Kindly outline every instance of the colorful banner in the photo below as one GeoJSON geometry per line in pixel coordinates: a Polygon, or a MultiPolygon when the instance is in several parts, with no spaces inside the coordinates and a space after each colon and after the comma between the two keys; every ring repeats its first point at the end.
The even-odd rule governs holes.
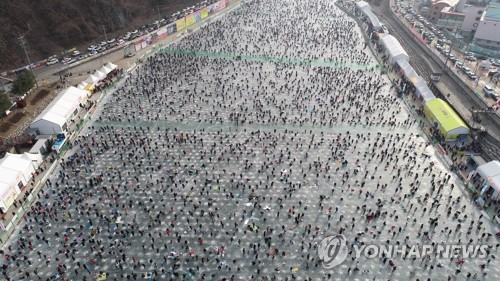
{"type": "Polygon", "coordinates": [[[208,13],[208,8],[203,8],[203,9],[199,11],[200,15],[201,15],[201,19],[203,19],[207,17],[208,17],[209,11],[208,13]]]}
{"type": "Polygon", "coordinates": [[[183,30],[186,26],[186,23],[185,18],[183,18],[177,21],[176,22],[176,30],[179,31],[183,30]]]}
{"type": "Polygon", "coordinates": [[[174,34],[177,30],[176,27],[176,23],[171,23],[173,24],[167,25],[167,34],[170,35],[174,34]]]}
{"type": "Polygon", "coordinates": [[[185,21],[186,27],[191,26],[193,23],[194,25],[195,20],[194,18],[194,14],[192,14],[184,18],[186,19],[185,21]]]}

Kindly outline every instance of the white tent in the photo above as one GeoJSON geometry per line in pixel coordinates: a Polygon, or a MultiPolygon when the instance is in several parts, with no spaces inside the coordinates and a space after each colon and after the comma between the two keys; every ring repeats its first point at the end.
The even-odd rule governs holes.
{"type": "MultiPolygon", "coordinates": [[[[9,169],[15,170],[21,173],[22,178],[27,182],[31,179],[33,173],[35,172],[36,168],[35,169],[36,164],[34,164],[30,158],[28,158],[22,154],[15,154],[7,153],[5,157],[0,160],[0,166],[9,169]]],[[[41,163],[41,158],[40,161],[41,163]]]]}
{"type": "Polygon", "coordinates": [[[90,84],[94,84],[98,82],[99,80],[99,78],[91,74],[85,81],[84,79],[84,82],[90,84]]]}
{"type": "Polygon", "coordinates": [[[410,82],[415,83],[416,80],[418,75],[417,74],[415,70],[413,68],[408,61],[403,58],[399,58],[401,59],[397,59],[396,62],[405,76],[410,82]]]}
{"type": "Polygon", "coordinates": [[[45,134],[47,135],[56,134],[67,130],[67,126],[69,121],[76,116],[80,109],[80,104],[85,104],[88,93],[86,91],[73,87],[71,87],[66,89],[57,96],[39,115],[31,124],[30,128],[37,131],[38,134],[45,134]]]}
{"type": "Polygon", "coordinates": [[[485,179],[493,178],[494,177],[500,175],[500,162],[495,160],[479,166],[476,170],[479,175],[485,179]]]}
{"type": "Polygon", "coordinates": [[[107,62],[109,63],[105,65],[106,67],[107,68],[113,70],[117,68],[117,65],[114,64],[110,62],[107,62]]]}
{"type": "Polygon", "coordinates": [[[77,87],[79,89],[83,90],[88,83],[82,81],[77,87]]]}
{"type": "Polygon", "coordinates": [[[5,157],[0,160],[0,209],[5,212],[7,211],[17,197],[21,192],[21,187],[26,186],[33,176],[38,166],[42,163],[42,159],[41,155],[29,154],[30,153],[16,154],[7,153],[5,157]]]}
{"type": "Polygon", "coordinates": [[[361,11],[371,11],[371,7],[370,6],[367,2],[363,1],[360,1],[356,2],[356,8],[360,10],[361,11]]]}
{"type": "Polygon", "coordinates": [[[21,192],[19,185],[24,185],[28,182],[22,181],[20,172],[16,170],[6,168],[0,166],[0,208],[3,212],[7,211],[17,197],[21,192]]]}
{"type": "Polygon", "coordinates": [[[378,32],[382,32],[383,30],[382,24],[379,20],[377,16],[370,10],[365,10],[364,12],[367,17],[372,25],[373,29],[377,31],[378,32]]]}
{"type": "Polygon", "coordinates": [[[106,67],[107,66],[103,66],[99,71],[103,73],[108,74],[112,71],[111,69],[106,67]]]}
{"type": "Polygon", "coordinates": [[[409,61],[409,57],[408,55],[397,39],[393,36],[388,34],[384,34],[380,40],[384,47],[391,63],[396,63],[397,60],[404,60],[409,61]]]}
{"type": "Polygon", "coordinates": [[[435,96],[429,88],[423,78],[419,76],[417,76],[416,81],[417,82],[413,83],[416,89],[416,94],[422,101],[424,105],[427,102],[436,98],[435,96]]]}
{"type": "Polygon", "coordinates": [[[98,70],[94,72],[93,77],[94,75],[97,79],[98,78],[99,81],[104,79],[106,77],[106,73],[102,72],[101,72],[98,70]]]}

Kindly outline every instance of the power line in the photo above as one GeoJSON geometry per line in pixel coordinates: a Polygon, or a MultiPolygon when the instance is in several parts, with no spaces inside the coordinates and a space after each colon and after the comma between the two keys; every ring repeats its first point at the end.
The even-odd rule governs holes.
{"type": "Polygon", "coordinates": [[[21,34],[23,35],[19,35],[18,39],[21,47],[23,49],[28,62],[28,66],[34,78],[35,86],[38,87],[37,81],[36,78],[30,58],[27,51],[27,42],[25,38],[25,34],[21,34]]]}

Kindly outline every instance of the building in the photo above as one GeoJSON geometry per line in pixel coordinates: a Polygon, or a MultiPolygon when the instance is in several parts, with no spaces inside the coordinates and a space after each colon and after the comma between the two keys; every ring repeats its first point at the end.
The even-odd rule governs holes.
{"type": "Polygon", "coordinates": [[[488,5],[479,22],[473,38],[475,44],[479,46],[491,49],[500,49],[500,4],[494,3],[489,5],[488,5]]]}
{"type": "Polygon", "coordinates": [[[471,33],[475,32],[478,26],[486,7],[475,6],[465,7],[465,12],[463,21],[461,25],[460,29],[462,32],[471,33]]]}
{"type": "Polygon", "coordinates": [[[67,131],[71,121],[76,117],[81,108],[81,106],[85,104],[88,96],[88,92],[74,87],[70,87],[61,92],[40,114],[30,125],[30,129],[34,130],[37,134],[50,135],[55,135],[59,133],[67,131]]]}
{"type": "Polygon", "coordinates": [[[431,0],[431,5],[428,12],[428,18],[430,21],[435,22],[439,19],[441,18],[443,9],[446,8],[451,8],[450,11],[453,11],[456,5],[458,4],[459,0],[433,0],[432,2],[431,0]]]}
{"type": "Polygon", "coordinates": [[[425,103],[424,108],[424,112],[426,116],[430,122],[433,128],[439,131],[444,138],[445,141],[462,141],[469,135],[470,131],[468,127],[465,123],[451,107],[444,101],[438,98],[435,98],[425,103]]]}

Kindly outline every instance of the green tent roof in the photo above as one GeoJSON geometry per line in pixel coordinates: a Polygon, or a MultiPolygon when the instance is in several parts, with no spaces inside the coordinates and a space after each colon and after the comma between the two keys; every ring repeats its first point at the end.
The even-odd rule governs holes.
{"type": "Polygon", "coordinates": [[[429,111],[433,114],[437,121],[443,128],[444,130],[448,132],[457,128],[461,127],[469,129],[465,123],[450,106],[446,102],[438,98],[427,102],[424,106],[428,108],[429,111]]]}

